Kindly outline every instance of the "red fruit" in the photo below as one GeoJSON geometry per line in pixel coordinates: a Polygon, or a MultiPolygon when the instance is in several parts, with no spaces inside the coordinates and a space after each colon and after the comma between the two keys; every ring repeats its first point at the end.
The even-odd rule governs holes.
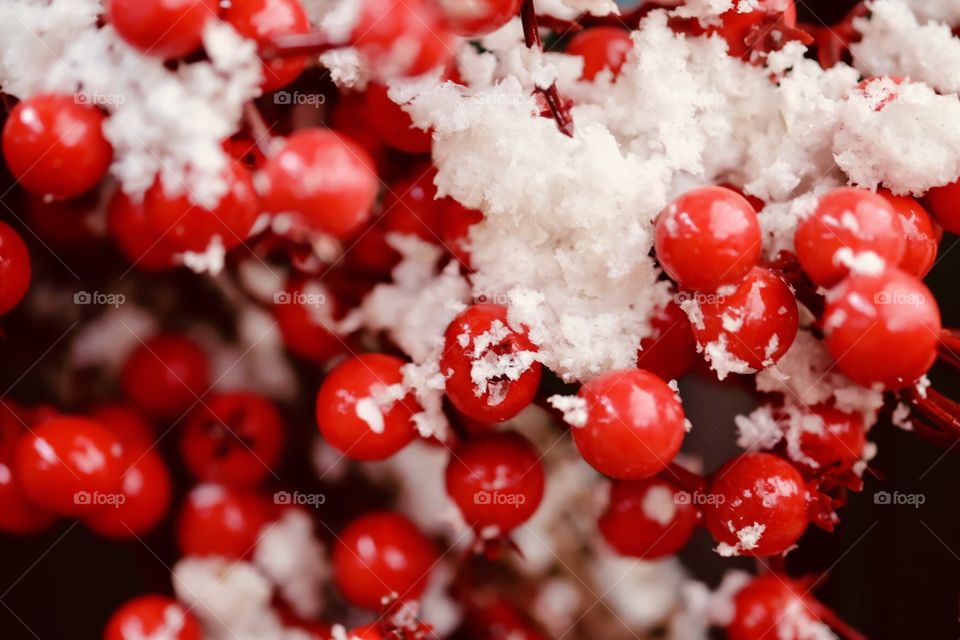
{"type": "Polygon", "coordinates": [[[752,35],[767,35],[763,32],[776,28],[774,23],[764,24],[783,12],[783,26],[789,28],[795,27],[797,18],[796,7],[793,0],[759,0],[757,8],[749,12],[741,13],[736,6],[720,16],[721,26],[717,29],[712,28],[708,29],[708,33],[717,33],[727,41],[729,55],[748,59],[757,45],[749,43],[752,35]]]}
{"type": "Polygon", "coordinates": [[[538,450],[526,439],[517,433],[496,433],[472,439],[457,447],[451,456],[446,471],[446,490],[461,512],[466,522],[477,529],[496,528],[499,533],[506,533],[529,519],[535,512],[543,496],[545,477],[538,450]]]}
{"type": "Polygon", "coordinates": [[[367,0],[362,3],[358,21],[353,30],[353,43],[358,50],[362,59],[382,78],[419,75],[445,64],[453,55],[452,39],[435,5],[424,0],[367,0]]]}
{"type": "Polygon", "coordinates": [[[231,559],[242,559],[253,552],[265,526],[271,522],[271,506],[257,494],[220,485],[206,484],[195,487],[188,495],[181,508],[177,531],[178,543],[184,556],[219,556],[231,559]]]}
{"type": "Polygon", "coordinates": [[[123,404],[115,403],[101,405],[88,413],[90,418],[112,433],[128,448],[145,450],[150,448],[156,440],[156,436],[152,428],[139,412],[123,404]]]}
{"type": "Polygon", "coordinates": [[[302,278],[293,278],[287,285],[284,291],[277,294],[272,310],[288,350],[297,356],[316,363],[324,363],[344,350],[344,344],[334,331],[335,323],[340,314],[338,301],[329,289],[323,283],[302,278]]]}
{"type": "Polygon", "coordinates": [[[263,170],[265,188],[262,193],[263,209],[271,213],[290,212],[301,217],[307,226],[339,238],[346,238],[369,220],[371,208],[376,198],[379,184],[372,160],[362,148],[350,139],[327,129],[314,128],[297,131],[285,140],[279,150],[268,159],[263,170]]]}
{"type": "Polygon", "coordinates": [[[444,16],[446,24],[452,32],[458,35],[468,37],[476,37],[485,35],[497,30],[518,15],[523,0],[484,0],[468,3],[455,0],[441,0],[439,4],[444,16]]]}
{"type": "Polygon", "coordinates": [[[398,358],[381,354],[365,354],[345,361],[336,367],[325,379],[317,395],[316,416],[320,432],[330,445],[351,459],[367,461],[388,458],[408,444],[417,435],[411,416],[422,411],[415,400],[407,394],[396,400],[396,395],[406,393],[400,388],[403,378],[401,368],[404,363],[398,358]]]}
{"type": "Polygon", "coordinates": [[[196,618],[181,605],[171,598],[159,595],[144,595],[130,600],[118,609],[111,617],[104,632],[103,640],[133,640],[137,638],[164,638],[164,640],[202,640],[202,629],[196,618]]]}
{"type": "Polygon", "coordinates": [[[0,407],[0,532],[21,535],[29,535],[41,532],[52,526],[57,519],[54,515],[38,507],[28,500],[23,491],[18,477],[14,472],[14,457],[19,441],[26,432],[18,416],[4,402],[0,407]]]}
{"type": "Polygon", "coordinates": [[[359,640],[386,640],[378,625],[374,623],[374,624],[365,625],[351,630],[348,636],[352,640],[355,638],[359,640]]]}
{"type": "Polygon", "coordinates": [[[389,146],[408,153],[430,153],[432,145],[432,136],[430,132],[414,127],[412,120],[408,113],[389,97],[387,87],[381,84],[370,84],[364,94],[364,107],[367,125],[372,128],[383,142],[389,146]]]}
{"type": "MultiPolygon", "coordinates": [[[[243,36],[254,40],[261,47],[269,44],[274,37],[283,35],[305,33],[310,30],[309,18],[299,0],[231,0],[224,11],[223,19],[232,26],[243,36]]],[[[293,82],[306,67],[307,56],[288,56],[264,62],[262,66],[263,78],[261,87],[264,92],[275,91],[293,82]]]]}
{"type": "Polygon", "coordinates": [[[686,315],[676,303],[671,301],[651,318],[651,334],[641,340],[636,367],[652,372],[664,380],[678,379],[688,372],[696,359],[696,343],[691,325],[686,315]]]}
{"type": "Polygon", "coordinates": [[[14,460],[14,471],[24,493],[33,503],[49,511],[66,516],[86,516],[114,504],[121,489],[122,475],[126,468],[125,451],[121,441],[97,423],[87,419],[67,416],[57,416],[42,422],[19,440],[14,460]]]}
{"type": "Polygon", "coordinates": [[[938,223],[947,231],[955,235],[960,235],[960,180],[948,185],[931,189],[923,199],[923,203],[938,223]]]}
{"type": "Polygon", "coordinates": [[[20,236],[14,229],[4,222],[0,221],[0,315],[7,313],[17,305],[23,298],[28,290],[32,275],[30,256],[26,246],[20,236]]]}
{"type": "Polygon", "coordinates": [[[668,482],[655,477],[636,481],[614,481],[610,484],[609,505],[599,520],[599,529],[604,538],[619,554],[651,560],[675,554],[684,547],[692,536],[698,519],[698,512],[689,499],[689,494],[682,492],[668,482]]]}
{"type": "Polygon", "coordinates": [[[355,519],[341,532],[333,551],[333,564],[335,581],[341,592],[352,605],[379,611],[386,603],[386,599],[395,597],[401,602],[419,597],[438,558],[435,546],[410,520],[400,514],[388,512],[374,512],[355,519]]]}
{"type": "Polygon", "coordinates": [[[112,159],[113,150],[102,134],[103,113],[98,109],[83,103],[73,95],[39,94],[18,103],[9,113],[3,131],[2,140],[3,154],[11,173],[25,189],[38,195],[69,199],[93,188],[105,174],[112,159]]]}
{"type": "Polygon", "coordinates": [[[865,427],[862,415],[858,413],[847,413],[822,404],[801,409],[803,430],[798,444],[800,453],[807,459],[796,462],[800,467],[815,474],[834,472],[848,472],[861,460],[866,442],[865,427]]]}
{"type": "Polygon", "coordinates": [[[25,225],[37,236],[53,250],[70,255],[87,255],[91,251],[100,251],[102,246],[102,216],[101,195],[97,189],[67,200],[52,200],[32,193],[26,192],[25,212],[26,216],[25,225]]]}
{"type": "Polygon", "coordinates": [[[582,425],[574,425],[572,432],[575,444],[585,460],[598,471],[610,477],[628,480],[635,480],[649,477],[664,469],[674,458],[679,450],[685,436],[685,417],[681,402],[674,391],[661,379],[649,372],[636,369],[627,369],[606,373],[584,384],[578,395],[586,404],[586,418],[582,425]]]}
{"type": "Polygon", "coordinates": [[[107,208],[107,230],[124,256],[134,265],[146,271],[161,271],[175,267],[177,250],[166,237],[155,230],[142,205],[136,203],[120,190],[116,190],[107,208]]]}
{"type": "Polygon", "coordinates": [[[166,59],[182,57],[198,49],[202,42],[202,32],[207,20],[216,20],[220,4],[215,0],[110,0],[107,4],[107,17],[118,33],[127,43],[145,53],[166,59]]]}
{"type": "Polygon", "coordinates": [[[272,469],[280,459],[285,438],[285,430],[282,417],[272,403],[262,395],[250,392],[215,393],[200,406],[194,408],[186,420],[180,442],[181,456],[189,469],[198,479],[239,487],[253,487],[273,473],[272,469]]]}
{"type": "Polygon", "coordinates": [[[803,533],[809,523],[806,490],[802,476],[791,464],[776,456],[765,453],[746,453],[730,460],[713,474],[708,489],[708,498],[702,508],[707,528],[720,545],[717,550],[723,555],[744,555],[763,557],[783,553],[790,549],[803,533]]]}
{"type": "Polygon", "coordinates": [[[484,217],[481,211],[466,208],[450,197],[444,200],[444,206],[440,215],[440,234],[444,245],[451,254],[467,269],[472,268],[469,246],[470,240],[470,227],[483,221],[484,217]]]}
{"type": "Polygon", "coordinates": [[[506,306],[494,304],[477,304],[466,309],[452,321],[445,332],[443,353],[440,362],[440,370],[446,377],[446,394],[457,409],[468,417],[483,422],[501,422],[512,418],[531,403],[539,386],[542,365],[534,359],[537,349],[529,339],[525,330],[519,331],[509,325],[506,306]]]}
{"type": "Polygon", "coordinates": [[[742,374],[766,368],[777,362],[789,349],[797,334],[799,319],[798,306],[793,292],[783,280],[768,269],[755,267],[732,294],[710,296],[699,304],[702,321],[693,325],[693,331],[699,344],[703,346],[707,357],[718,371],[731,370],[742,374]]]}
{"type": "Polygon", "coordinates": [[[679,197],[662,212],[657,220],[655,243],[657,257],[666,273],[683,289],[711,292],[722,286],[739,283],[757,263],[761,249],[761,233],[756,213],[747,200],[732,190],[711,186],[692,190],[679,197]]]}
{"type": "Polygon", "coordinates": [[[249,171],[239,163],[233,163],[222,176],[227,185],[227,191],[213,209],[208,209],[190,201],[187,194],[169,196],[159,178],[146,193],[143,206],[145,214],[154,231],[181,251],[203,252],[216,237],[226,250],[241,245],[248,236],[259,213],[259,204],[249,171]]]}
{"type": "Polygon", "coordinates": [[[734,596],[735,611],[733,619],[726,628],[727,637],[731,640],[798,640],[819,636],[814,627],[817,619],[813,612],[819,608],[819,604],[806,596],[808,589],[805,585],[788,577],[771,573],[756,577],[734,596]]]}
{"type": "Polygon", "coordinates": [[[916,199],[906,196],[896,196],[884,188],[877,193],[889,203],[897,214],[905,239],[905,253],[898,266],[903,270],[920,279],[926,276],[935,263],[938,251],[938,247],[943,231],[916,199]]]}
{"type": "Polygon", "coordinates": [[[941,326],[940,312],[933,294],[919,280],[896,268],[889,268],[881,275],[854,275],[847,278],[831,293],[824,315],[825,343],[842,373],[863,386],[879,385],[888,391],[908,387],[929,370],[936,358],[941,326]]]}
{"type": "Polygon", "coordinates": [[[178,417],[198,401],[201,395],[208,390],[210,379],[208,360],[202,349],[187,337],[176,334],[162,334],[151,338],[136,348],[125,362],[121,374],[121,383],[127,399],[140,410],[152,417],[160,419],[170,419],[178,417]]]}
{"type": "Polygon", "coordinates": [[[599,72],[606,68],[611,70],[615,79],[626,59],[628,53],[632,48],[633,44],[628,31],[617,27],[607,26],[599,26],[582,31],[570,39],[566,52],[571,55],[580,55],[584,61],[584,66],[581,78],[591,82],[599,72]]]}
{"type": "Polygon", "coordinates": [[[904,258],[906,243],[900,221],[891,203],[880,195],[862,189],[840,188],[825,194],[812,215],[800,222],[795,235],[796,253],[802,267],[814,283],[824,287],[832,287],[851,271],[844,262],[864,252],[871,252],[893,267],[904,258]]]}
{"type": "Polygon", "coordinates": [[[150,532],[167,515],[172,493],[172,483],[168,469],[160,455],[152,450],[141,450],[133,449],[127,458],[133,460],[124,475],[120,492],[124,498],[115,505],[111,505],[86,518],[85,523],[90,529],[104,537],[118,539],[132,539],[150,532]]]}

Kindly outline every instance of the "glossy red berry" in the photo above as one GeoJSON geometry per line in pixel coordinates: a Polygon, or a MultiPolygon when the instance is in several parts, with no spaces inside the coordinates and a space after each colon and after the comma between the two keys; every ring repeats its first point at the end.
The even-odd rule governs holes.
{"type": "Polygon", "coordinates": [[[439,228],[446,202],[436,199],[437,191],[434,181],[437,172],[433,167],[418,166],[413,174],[391,182],[384,196],[383,203],[384,217],[382,226],[387,233],[392,233],[414,235],[427,242],[437,243],[439,239],[439,228]]]}
{"type": "Polygon", "coordinates": [[[539,386],[541,375],[541,364],[535,360],[536,349],[525,331],[516,329],[509,324],[506,306],[494,304],[477,304],[469,307],[452,321],[445,332],[440,368],[446,378],[446,395],[457,409],[470,418],[483,422],[501,422],[512,418],[531,403],[539,386]]]}
{"type": "Polygon", "coordinates": [[[254,493],[221,485],[205,484],[196,487],[189,493],[181,508],[177,532],[178,543],[183,554],[189,556],[218,556],[230,559],[241,559],[253,553],[264,528],[272,519],[271,507],[264,498],[254,493]]]}
{"type": "Polygon", "coordinates": [[[226,250],[238,246],[246,240],[260,211],[259,204],[249,171],[242,164],[234,163],[221,175],[227,186],[227,191],[213,208],[206,208],[191,201],[187,194],[169,195],[165,190],[164,184],[158,179],[145,195],[144,211],[154,231],[180,251],[204,252],[216,237],[226,250]]]}
{"type": "Polygon", "coordinates": [[[401,369],[404,363],[398,358],[381,354],[365,354],[345,361],[336,367],[325,379],[317,395],[316,416],[321,434],[328,443],[348,457],[355,460],[380,460],[389,457],[407,445],[417,435],[412,416],[421,411],[419,404],[400,387],[403,377],[401,369]]]}
{"type": "MultiPolygon", "coordinates": [[[[223,13],[223,20],[231,25],[244,37],[252,39],[261,47],[269,44],[272,38],[277,36],[309,32],[310,28],[309,18],[299,0],[231,0],[223,13]]],[[[295,80],[306,67],[307,56],[288,56],[267,61],[262,66],[263,79],[261,85],[264,92],[274,91],[286,86],[295,80]]]]}
{"type": "Polygon", "coordinates": [[[718,551],[723,555],[745,555],[763,557],[783,553],[790,549],[803,533],[809,524],[806,489],[802,476],[791,464],[776,456],[765,453],[746,453],[730,460],[714,473],[710,480],[707,499],[702,507],[706,527],[719,544],[718,551]]]}
{"type": "Polygon", "coordinates": [[[664,480],[654,477],[648,479],[632,481],[613,481],[610,485],[608,507],[599,520],[599,529],[604,538],[619,554],[651,560],[675,554],[686,545],[692,536],[698,520],[698,513],[689,495],[664,480]]]}
{"type": "Polygon", "coordinates": [[[801,431],[797,445],[800,455],[795,455],[790,452],[791,446],[788,442],[788,453],[800,468],[815,475],[849,472],[862,459],[866,440],[866,432],[863,417],[860,413],[847,413],[823,404],[798,409],[801,431]]]}
{"type": "Polygon", "coordinates": [[[572,431],[574,441],[583,458],[599,472],[613,478],[632,480],[647,478],[664,469],[678,453],[685,434],[685,417],[681,402],[676,393],[661,379],[649,372],[636,369],[627,369],[606,373],[584,384],[578,395],[584,401],[586,414],[582,424],[574,424],[572,431]]]}
{"type": "Polygon", "coordinates": [[[112,159],[112,149],[102,133],[104,115],[99,109],[81,102],[73,95],[38,94],[17,104],[9,113],[3,131],[2,140],[3,154],[10,172],[25,189],[39,195],[66,198],[79,195],[93,188],[104,176],[112,159]]]}
{"type": "Polygon", "coordinates": [[[161,334],[146,341],[135,349],[124,364],[121,374],[121,383],[127,399],[137,408],[153,418],[170,419],[177,418],[197,402],[199,397],[208,390],[210,382],[209,363],[203,351],[195,342],[185,336],[177,334],[161,334]]]}
{"type": "Polygon", "coordinates": [[[111,403],[98,406],[89,412],[89,417],[116,436],[127,448],[144,450],[150,448],[157,439],[153,429],[140,413],[131,407],[118,403],[111,403]]]}
{"type": "Polygon", "coordinates": [[[577,55],[583,58],[584,63],[582,79],[592,81],[598,73],[604,69],[609,69],[616,78],[633,45],[629,31],[617,27],[599,26],[582,31],[570,39],[566,52],[571,55],[577,55]]]}
{"type": "Polygon", "coordinates": [[[522,0],[484,0],[468,3],[455,0],[441,0],[439,4],[445,19],[445,23],[454,34],[467,37],[477,37],[491,33],[504,25],[519,13],[522,0]]]}
{"type": "Polygon", "coordinates": [[[144,53],[166,59],[182,57],[198,49],[201,45],[203,28],[208,20],[216,20],[219,9],[217,0],[109,0],[107,4],[107,18],[123,40],[144,53]]]}
{"type": "Polygon", "coordinates": [[[325,363],[345,349],[344,342],[335,334],[335,323],[340,314],[338,301],[331,290],[321,282],[304,278],[292,278],[283,291],[277,294],[272,311],[282,335],[287,349],[296,356],[317,363],[325,363]]]}
{"type": "Polygon", "coordinates": [[[285,431],[282,417],[270,400],[263,396],[252,392],[228,392],[215,394],[206,399],[203,404],[194,408],[186,420],[181,434],[180,449],[184,461],[193,475],[202,480],[240,487],[253,487],[273,473],[272,469],[279,462],[285,438],[285,431]]]}
{"type": "Polygon", "coordinates": [[[706,357],[712,362],[715,369],[746,373],[763,369],[776,363],[787,351],[793,343],[798,330],[799,314],[796,298],[787,284],[769,269],[755,267],[732,293],[707,296],[699,305],[700,321],[693,324],[693,331],[699,344],[703,346],[706,357]]]}
{"type": "Polygon", "coordinates": [[[752,37],[762,37],[777,27],[777,17],[782,13],[782,28],[792,28],[796,26],[797,18],[796,7],[793,0],[760,0],[752,11],[740,12],[738,5],[720,15],[720,26],[708,28],[708,33],[717,33],[728,42],[728,55],[749,59],[755,49],[760,49],[752,37]]]}
{"type": "Polygon", "coordinates": [[[795,236],[796,254],[804,270],[814,283],[824,287],[832,287],[851,271],[847,263],[866,252],[871,252],[891,266],[899,264],[905,254],[906,244],[900,220],[890,202],[878,194],[863,189],[840,188],[823,195],[813,214],[799,223],[795,236]]]}
{"type": "Polygon", "coordinates": [[[696,358],[696,343],[691,324],[686,315],[676,303],[671,301],[664,307],[656,312],[651,319],[651,333],[641,340],[636,367],[652,372],[664,380],[670,380],[680,378],[689,371],[696,358]]]}
{"type": "Polygon", "coordinates": [[[472,268],[470,249],[470,228],[483,221],[484,217],[481,211],[467,208],[451,198],[447,198],[444,203],[440,219],[440,234],[445,248],[467,269],[472,268]]]}
{"type": "Polygon", "coordinates": [[[166,237],[155,229],[141,204],[136,203],[120,190],[116,190],[107,208],[107,228],[110,235],[126,259],[139,268],[148,271],[162,271],[175,267],[177,249],[166,237]]]}
{"type": "Polygon", "coordinates": [[[960,180],[948,185],[931,189],[923,199],[924,205],[939,224],[947,231],[955,235],[960,235],[960,180]]]}
{"type": "Polygon", "coordinates": [[[826,345],[836,361],[838,370],[862,386],[878,385],[888,390],[900,389],[911,385],[930,368],[935,361],[941,328],[940,313],[933,293],[916,278],[896,268],[889,268],[879,275],[854,275],[847,278],[831,293],[824,315],[823,325],[826,345]]]}
{"type": "Polygon", "coordinates": [[[432,145],[432,137],[430,132],[415,127],[409,114],[398,104],[389,97],[387,86],[374,83],[369,85],[364,95],[364,109],[367,123],[385,144],[401,151],[420,154],[429,153],[432,145]]]}
{"type": "Polygon", "coordinates": [[[102,426],[88,419],[66,416],[57,416],[44,421],[19,440],[14,460],[14,472],[25,494],[32,502],[45,509],[64,516],[86,516],[114,504],[121,489],[123,473],[126,469],[125,450],[120,440],[102,426]]]}
{"type": "Polygon", "coordinates": [[[19,535],[29,535],[41,532],[52,526],[56,520],[55,515],[37,506],[26,497],[14,467],[14,459],[18,444],[26,431],[15,411],[8,408],[5,401],[0,408],[0,532],[19,535]]]}
{"type": "Polygon", "coordinates": [[[379,611],[392,598],[403,601],[420,597],[438,556],[434,545],[407,517],[391,512],[374,512],[355,519],[341,533],[333,549],[333,564],[335,581],[341,592],[352,605],[379,611]]]}
{"type": "Polygon", "coordinates": [[[24,211],[26,215],[26,226],[45,243],[56,251],[68,255],[88,255],[88,251],[100,251],[102,246],[102,217],[101,194],[95,189],[76,197],[65,200],[50,199],[27,191],[24,211]]]}
{"type": "Polygon", "coordinates": [[[367,0],[361,4],[361,10],[353,32],[353,43],[363,60],[382,78],[419,75],[443,65],[453,56],[453,45],[448,28],[443,24],[441,15],[435,4],[422,0],[367,0]]]}
{"type": "Polygon", "coordinates": [[[371,208],[377,195],[379,185],[373,162],[365,150],[350,139],[327,129],[312,128],[298,131],[285,140],[279,150],[268,159],[263,170],[262,199],[264,210],[277,213],[288,212],[298,215],[307,226],[339,238],[346,238],[369,220],[371,208]]]}
{"type": "Polygon", "coordinates": [[[739,283],[757,263],[761,249],[761,233],[756,213],[747,200],[734,191],[720,187],[710,186],[690,191],[679,197],[660,214],[656,224],[655,247],[657,257],[664,270],[682,289],[711,292],[722,286],[739,283]]]}
{"type": "Polygon", "coordinates": [[[898,266],[906,272],[920,279],[924,278],[936,261],[939,243],[942,237],[943,230],[916,199],[908,196],[896,196],[884,188],[877,193],[889,203],[897,214],[905,239],[905,252],[898,266]]]}
{"type": "Polygon", "coordinates": [[[545,476],[539,453],[527,439],[517,433],[494,433],[469,440],[456,448],[450,458],[446,471],[446,490],[458,507],[466,522],[477,529],[495,528],[500,533],[505,533],[525,522],[534,514],[543,496],[545,476]]]}
{"type": "Polygon", "coordinates": [[[828,629],[818,623],[814,613],[819,605],[806,595],[809,589],[799,582],[770,572],[756,577],[735,595],[733,620],[726,627],[727,637],[731,640],[799,640],[806,638],[831,636],[828,629]]]}
{"type": "Polygon", "coordinates": [[[4,222],[0,221],[0,315],[7,313],[17,305],[23,298],[28,290],[32,275],[32,271],[29,252],[21,237],[14,229],[4,222]]]}
{"type": "Polygon", "coordinates": [[[122,499],[86,518],[85,523],[90,529],[102,536],[115,539],[132,539],[148,533],[155,528],[168,512],[172,493],[172,483],[166,464],[156,451],[143,449],[131,449],[127,458],[132,461],[124,474],[120,491],[122,499]]]}
{"type": "Polygon", "coordinates": [[[164,638],[164,640],[202,640],[203,635],[200,623],[188,610],[171,598],[160,595],[143,595],[128,601],[113,614],[108,622],[102,640],[132,640],[144,638],[164,638]]]}

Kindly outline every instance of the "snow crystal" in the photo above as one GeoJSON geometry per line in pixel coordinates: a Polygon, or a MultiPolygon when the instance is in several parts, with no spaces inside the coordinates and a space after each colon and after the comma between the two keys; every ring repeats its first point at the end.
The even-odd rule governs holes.
{"type": "Polygon", "coordinates": [[[319,615],[324,605],[323,586],[329,575],[324,546],[316,539],[310,517],[303,511],[292,509],[285,512],[279,521],[265,531],[258,542],[254,553],[253,562],[276,586],[280,594],[299,616],[309,619],[319,615]]]}
{"type": "Polygon", "coordinates": [[[886,266],[885,260],[873,251],[869,251],[855,252],[848,247],[842,247],[835,252],[833,259],[834,263],[849,268],[852,273],[863,275],[880,275],[884,270],[886,266]]]}
{"type": "Polygon", "coordinates": [[[588,418],[588,409],[586,399],[576,395],[571,396],[557,395],[553,395],[548,398],[548,403],[557,410],[562,412],[564,421],[568,424],[574,427],[582,427],[586,425],[588,418]]]}
{"type": "Polygon", "coordinates": [[[645,517],[663,526],[666,526],[671,523],[675,516],[677,507],[673,491],[669,488],[658,484],[647,489],[641,502],[641,506],[645,517]]]}
{"type": "Polygon", "coordinates": [[[741,552],[751,550],[756,548],[766,527],[760,523],[755,522],[752,524],[744,527],[736,531],[738,542],[734,545],[730,545],[722,542],[714,549],[718,554],[724,557],[730,557],[740,555],[741,552]]]}
{"type": "Polygon", "coordinates": [[[215,235],[211,240],[205,251],[201,252],[194,252],[188,251],[180,254],[180,258],[185,266],[196,273],[209,273],[213,276],[218,275],[224,267],[226,251],[219,235],[215,235]]]}

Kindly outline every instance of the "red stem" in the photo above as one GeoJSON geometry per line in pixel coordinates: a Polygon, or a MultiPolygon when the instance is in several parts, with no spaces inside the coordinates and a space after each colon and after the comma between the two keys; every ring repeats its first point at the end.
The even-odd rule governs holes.
{"type": "MultiPolygon", "coordinates": [[[[560,131],[569,137],[573,137],[573,122],[568,110],[562,101],[557,90],[555,82],[548,89],[542,89],[537,86],[537,91],[542,95],[560,131]]],[[[528,48],[538,47],[543,48],[539,35],[537,18],[533,0],[524,0],[520,12],[523,28],[525,43],[528,48]]]]}
{"type": "Polygon", "coordinates": [[[814,615],[836,632],[843,640],[868,640],[866,636],[861,633],[845,622],[830,609],[821,603],[812,599],[807,601],[807,605],[814,615]]]}
{"type": "Polygon", "coordinates": [[[254,103],[251,101],[244,106],[244,118],[257,147],[264,156],[268,156],[273,138],[269,128],[261,113],[254,103]]]}
{"type": "Polygon", "coordinates": [[[952,436],[953,440],[960,438],[960,405],[931,388],[926,389],[926,397],[922,396],[914,387],[904,391],[903,396],[911,406],[947,435],[952,436]]]}
{"type": "Polygon", "coordinates": [[[660,478],[672,484],[682,490],[692,494],[699,493],[703,491],[706,485],[706,479],[702,476],[687,469],[675,463],[670,463],[665,469],[658,474],[660,478]]]}
{"type": "Polygon", "coordinates": [[[350,43],[331,43],[323,32],[315,30],[310,32],[279,35],[273,37],[260,48],[259,56],[266,60],[296,56],[311,55],[319,54],[331,49],[346,46],[350,43]]]}
{"type": "Polygon", "coordinates": [[[955,369],[960,370],[960,330],[947,328],[942,330],[938,347],[938,355],[941,360],[955,369]]]}

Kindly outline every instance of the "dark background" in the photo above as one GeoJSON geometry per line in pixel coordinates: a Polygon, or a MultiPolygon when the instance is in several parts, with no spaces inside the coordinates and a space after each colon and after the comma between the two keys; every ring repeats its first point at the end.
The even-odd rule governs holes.
{"type": "MultiPolygon", "coordinates": [[[[960,570],[960,522],[956,489],[960,486],[960,458],[882,421],[870,433],[880,450],[871,466],[882,481],[868,474],[865,491],[852,496],[833,535],[812,528],[786,562],[792,575],[829,573],[819,583],[815,594],[870,638],[958,638],[958,574],[960,570]],[[874,493],[880,490],[922,494],[926,501],[920,508],[874,504],[874,493]]],[[[47,533],[33,538],[0,537],[0,640],[38,637],[43,640],[98,638],[105,620],[118,605],[134,595],[146,592],[169,592],[169,567],[177,558],[170,521],[141,542],[111,543],[93,536],[80,525],[65,521],[47,533]]],[[[85,371],[64,380],[63,365],[67,339],[43,355],[63,332],[68,316],[40,321],[26,315],[22,307],[0,320],[0,393],[11,389],[8,397],[29,404],[53,399],[65,409],[83,409],[88,396],[105,400],[115,390],[85,371]],[[40,363],[18,382],[24,370],[40,358],[40,363]]],[[[0,218],[18,228],[31,249],[35,281],[58,283],[72,291],[82,287],[69,271],[77,273],[87,291],[125,271],[126,265],[106,243],[83,243],[79,246],[44,248],[23,225],[34,225],[22,196],[15,190],[3,196],[0,218]]],[[[682,383],[686,409],[694,427],[685,449],[704,456],[707,469],[713,469],[737,451],[731,416],[752,406],[751,397],[736,383],[719,384],[693,374],[682,383]]],[[[175,328],[202,308],[205,319],[227,337],[232,330],[229,312],[203,278],[176,274],[137,279],[136,298],[158,308],[168,328],[175,328]],[[177,293],[172,302],[164,296],[175,289],[177,293]]],[[[945,327],[960,326],[960,305],[956,296],[960,257],[955,236],[944,236],[939,261],[926,280],[940,303],[945,327]]],[[[752,560],[723,560],[713,553],[711,539],[702,530],[681,557],[695,576],[715,582],[730,565],[752,566],[752,560]]],[[[315,431],[308,407],[286,407],[292,442],[289,449],[304,453],[315,431]]],[[[347,515],[386,498],[371,490],[369,499],[356,499],[365,492],[355,490],[339,505],[335,496],[327,511],[329,526],[336,530],[347,515]]],[[[801,21],[829,23],[841,17],[852,2],[798,2],[801,21]]],[[[304,455],[290,456],[281,475],[287,483],[302,488],[316,483],[304,455]]],[[[938,367],[930,375],[936,388],[950,397],[960,397],[957,373],[938,367]]],[[[303,367],[300,379],[306,398],[317,386],[317,372],[303,367]]],[[[159,447],[171,465],[177,465],[175,437],[167,437],[159,447]]],[[[9,176],[0,175],[0,193],[8,191],[9,176]]],[[[186,473],[174,467],[183,494],[186,473]]]]}

